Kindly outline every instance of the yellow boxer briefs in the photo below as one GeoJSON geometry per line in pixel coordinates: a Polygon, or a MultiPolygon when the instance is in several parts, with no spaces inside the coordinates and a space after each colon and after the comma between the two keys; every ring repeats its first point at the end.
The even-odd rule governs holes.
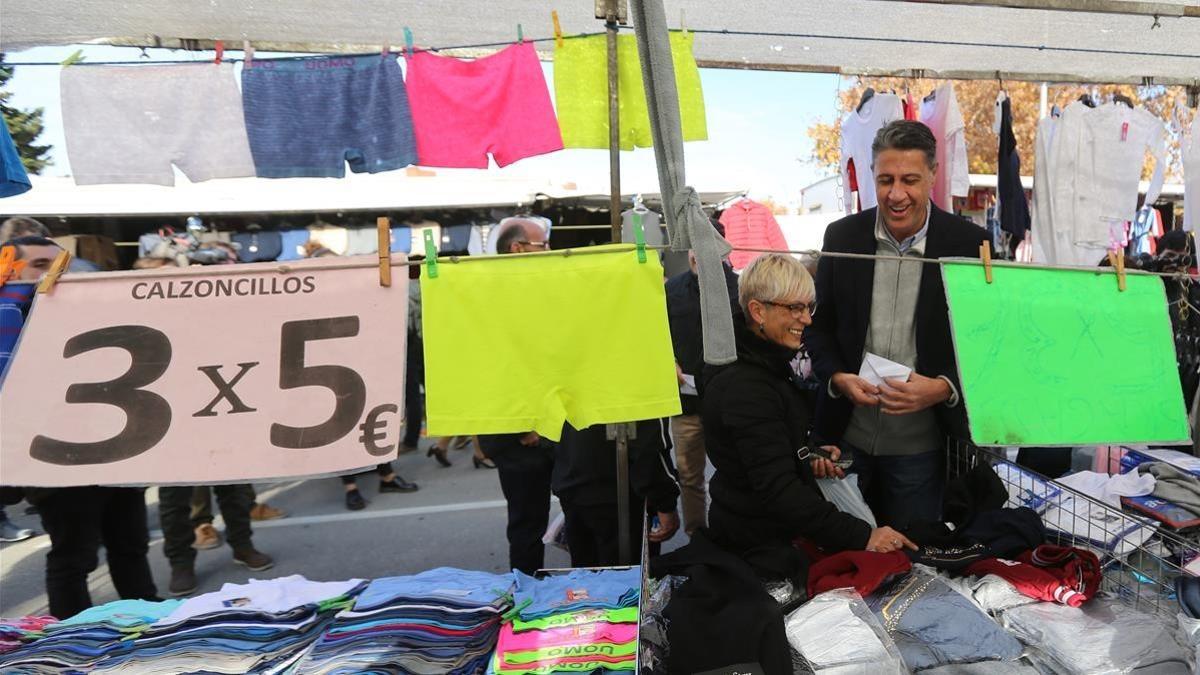
{"type": "Polygon", "coordinates": [[[535,432],[558,441],[564,420],[579,430],[595,424],[624,422],[673,416],[681,412],[666,311],[662,268],[654,254],[641,264],[632,245],[612,245],[585,250],[606,252],[567,256],[559,252],[519,257],[498,256],[458,263],[440,261],[437,278],[428,278],[428,267],[422,266],[423,331],[426,378],[427,434],[433,436],[535,432]]]}
{"type": "MultiPolygon", "coordinates": [[[[607,148],[609,144],[606,35],[567,38],[554,52],[554,74],[557,116],[565,148],[607,148]]],[[[618,35],[618,83],[620,114],[619,121],[622,150],[631,150],[635,147],[652,147],[652,140],[639,56],[634,35],[618,35]]],[[[670,42],[680,103],[683,141],[707,140],[706,116],[699,72],[692,51],[694,33],[671,32],[670,42]]]]}

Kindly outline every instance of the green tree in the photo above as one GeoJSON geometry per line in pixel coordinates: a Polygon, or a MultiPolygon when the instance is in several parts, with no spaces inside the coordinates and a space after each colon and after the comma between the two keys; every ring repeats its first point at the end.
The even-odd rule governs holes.
{"type": "Polygon", "coordinates": [[[9,103],[12,94],[4,89],[14,73],[12,67],[4,65],[4,54],[0,53],[0,111],[17,148],[26,171],[33,174],[38,174],[52,162],[48,156],[51,146],[35,144],[43,129],[43,119],[44,109],[23,110],[13,107],[9,103]]]}

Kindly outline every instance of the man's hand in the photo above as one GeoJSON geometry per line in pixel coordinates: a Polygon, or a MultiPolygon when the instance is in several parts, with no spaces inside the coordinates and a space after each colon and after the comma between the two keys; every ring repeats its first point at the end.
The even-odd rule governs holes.
{"type": "Polygon", "coordinates": [[[875,552],[886,553],[899,550],[906,547],[912,550],[917,550],[918,546],[902,534],[889,527],[881,527],[872,530],[866,550],[875,552]]]}
{"type": "Polygon", "coordinates": [[[841,457],[841,453],[840,449],[834,446],[822,446],[822,448],[830,453],[832,460],[824,458],[816,455],[811,461],[813,473],[816,478],[836,478],[840,479],[845,477],[844,471],[833,462],[837,460],[841,457]]]}
{"type": "Polygon", "coordinates": [[[864,379],[856,375],[842,372],[833,374],[831,381],[834,387],[851,401],[855,406],[874,406],[879,404],[879,388],[871,384],[864,379]]]}
{"type": "Polygon", "coordinates": [[[528,432],[520,437],[519,442],[522,446],[531,447],[538,445],[540,438],[536,432],[528,432]]]}
{"type": "Polygon", "coordinates": [[[913,372],[907,382],[891,379],[885,379],[885,384],[878,390],[881,409],[885,414],[898,415],[917,412],[949,400],[952,393],[949,383],[940,378],[929,378],[913,372]]]}
{"type": "Polygon", "coordinates": [[[677,362],[675,363],[677,379],[679,385],[683,385],[687,383],[686,382],[681,366],[677,362]]]}
{"type": "Polygon", "coordinates": [[[657,514],[659,521],[658,526],[654,528],[649,532],[647,537],[648,541],[656,543],[664,542],[672,538],[679,528],[680,523],[678,514],[673,511],[671,512],[660,512],[657,514]]]}

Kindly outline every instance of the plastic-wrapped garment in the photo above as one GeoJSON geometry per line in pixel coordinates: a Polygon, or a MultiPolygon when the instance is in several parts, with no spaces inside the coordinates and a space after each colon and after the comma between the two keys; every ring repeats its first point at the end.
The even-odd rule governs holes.
{"type": "Polygon", "coordinates": [[[790,645],[804,657],[812,671],[824,675],[870,675],[894,673],[900,675],[908,672],[896,646],[858,593],[850,589],[839,589],[818,595],[786,617],[785,628],[790,645]]]}
{"type": "Polygon", "coordinates": [[[659,580],[651,579],[649,592],[643,603],[640,626],[639,662],[643,675],[663,675],[667,673],[666,662],[670,649],[667,633],[667,620],[663,617],[663,612],[670,600],[673,590],[687,581],[687,577],[669,575],[659,580]]]}
{"type": "Polygon", "coordinates": [[[985,611],[994,616],[1008,609],[1038,602],[1039,601],[1021,593],[1008,581],[995,575],[989,574],[981,577],[963,577],[948,579],[943,577],[944,582],[954,590],[973,602],[985,611]]]}
{"type": "Polygon", "coordinates": [[[974,663],[943,666],[921,671],[921,675],[1040,675],[1043,671],[1024,661],[985,661],[974,663]]]}
{"type": "Polygon", "coordinates": [[[1022,654],[1022,646],[972,602],[953,590],[939,577],[918,570],[867,598],[867,604],[880,620],[898,647],[906,665],[914,671],[938,666],[993,660],[1016,661],[1022,654]]]}
{"type": "Polygon", "coordinates": [[[1138,611],[1116,599],[1098,598],[1079,608],[1049,603],[1038,603],[1007,610],[1001,617],[1006,628],[1035,651],[1034,658],[1059,673],[1087,675],[1137,673],[1168,675],[1190,673],[1192,656],[1176,641],[1174,627],[1165,624],[1161,617],[1138,611]]]}
{"type": "Polygon", "coordinates": [[[1200,665],[1200,619],[1193,619],[1180,612],[1176,617],[1178,624],[1178,631],[1177,636],[1179,641],[1184,645],[1191,650],[1196,663],[1200,665]]]}
{"type": "Polygon", "coordinates": [[[866,503],[858,484],[858,474],[849,474],[843,479],[817,479],[817,484],[826,500],[832,503],[842,512],[856,517],[866,522],[874,529],[878,526],[872,511],[866,503]]]}

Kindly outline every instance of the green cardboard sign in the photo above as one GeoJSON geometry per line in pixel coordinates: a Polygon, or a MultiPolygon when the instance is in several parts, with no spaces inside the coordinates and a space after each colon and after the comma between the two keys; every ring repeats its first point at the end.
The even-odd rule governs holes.
{"type": "Polygon", "coordinates": [[[994,283],[988,285],[980,262],[944,263],[943,276],[962,388],[973,443],[983,446],[1077,446],[1102,444],[1189,443],[1189,426],[1177,367],[1173,336],[1162,279],[1149,275],[1127,273],[1127,290],[1120,293],[1114,271],[1058,270],[994,265],[994,283]]]}

